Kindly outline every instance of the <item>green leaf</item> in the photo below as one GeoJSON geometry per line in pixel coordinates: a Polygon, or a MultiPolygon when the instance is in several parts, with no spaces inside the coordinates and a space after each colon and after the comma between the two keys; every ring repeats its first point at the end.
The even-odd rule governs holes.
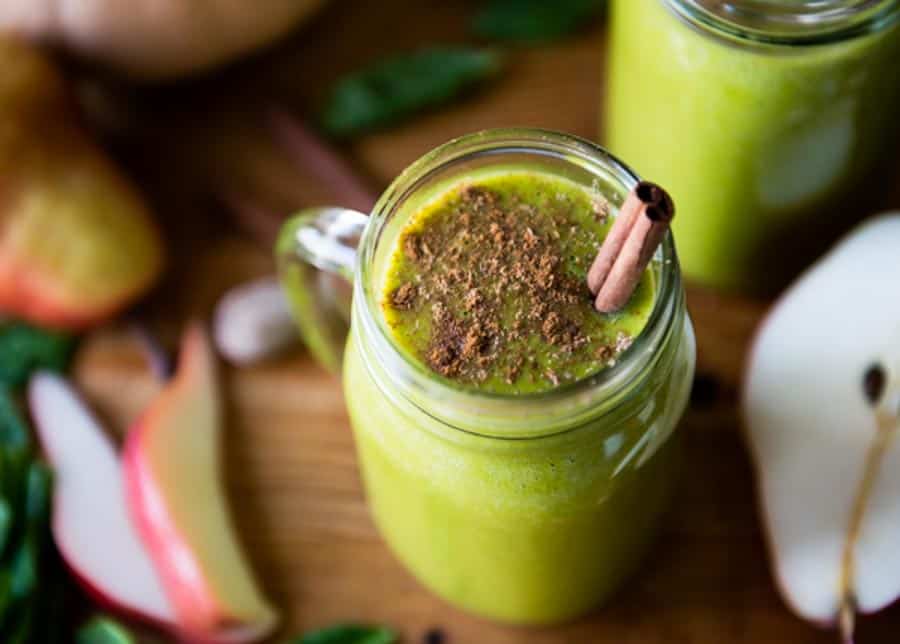
{"type": "Polygon", "coordinates": [[[491,40],[532,44],[557,40],[578,30],[597,17],[605,6],[605,0],[488,0],[485,6],[476,13],[472,25],[473,32],[479,37],[491,40]]]}
{"type": "Polygon", "coordinates": [[[11,585],[11,579],[6,570],[0,570],[0,628],[1,630],[6,620],[8,608],[12,602],[11,585]]]}
{"type": "Polygon", "coordinates": [[[32,535],[27,533],[13,556],[9,566],[9,573],[11,577],[11,596],[14,601],[20,601],[32,595],[38,586],[38,554],[39,550],[32,535]]]}
{"type": "Polygon", "coordinates": [[[365,69],[349,75],[336,83],[326,101],[320,123],[326,132],[335,137],[345,137],[395,124],[417,112],[449,101],[480,82],[496,74],[502,65],[501,55],[490,51],[459,47],[436,47],[383,60],[365,69]]]}
{"type": "Polygon", "coordinates": [[[14,519],[12,510],[8,502],[5,498],[0,498],[0,557],[2,557],[13,530],[14,524],[13,519],[14,519]]]}
{"type": "Polygon", "coordinates": [[[308,633],[295,640],[293,644],[392,644],[398,641],[396,634],[386,628],[355,625],[348,624],[335,626],[308,633]]]}
{"type": "Polygon", "coordinates": [[[49,518],[52,481],[52,474],[49,468],[39,461],[32,461],[29,466],[26,487],[26,517],[31,524],[40,528],[46,525],[49,518]]]}
{"type": "Polygon", "coordinates": [[[92,619],[78,630],[76,638],[76,644],[135,644],[135,639],[126,628],[116,621],[106,617],[98,617],[92,619]]]}
{"type": "Polygon", "coordinates": [[[11,392],[7,387],[0,384],[0,447],[15,448],[21,449],[30,447],[30,434],[11,392]]]}
{"type": "Polygon", "coordinates": [[[0,383],[14,388],[25,383],[32,372],[38,369],[45,369],[55,371],[63,371],[67,366],[74,344],[74,338],[66,334],[38,328],[22,322],[13,321],[0,324],[0,383]]]}
{"type": "Polygon", "coordinates": [[[0,641],[4,644],[55,644],[72,641],[72,631],[64,617],[65,590],[62,584],[62,574],[55,551],[50,546],[49,520],[52,490],[52,474],[47,466],[34,459],[31,435],[14,397],[6,383],[0,381],[0,641]]]}
{"type": "Polygon", "coordinates": [[[6,447],[0,446],[0,495],[8,505],[13,519],[10,533],[8,537],[8,542],[17,543],[25,531],[26,523],[22,518],[25,513],[25,508],[27,501],[27,481],[31,460],[31,455],[27,447],[6,447]]]}
{"type": "Polygon", "coordinates": [[[2,635],[2,640],[4,644],[29,644],[34,641],[33,632],[33,628],[35,620],[35,605],[33,601],[29,599],[23,607],[16,607],[11,614],[12,620],[8,627],[5,623],[2,635]]]}

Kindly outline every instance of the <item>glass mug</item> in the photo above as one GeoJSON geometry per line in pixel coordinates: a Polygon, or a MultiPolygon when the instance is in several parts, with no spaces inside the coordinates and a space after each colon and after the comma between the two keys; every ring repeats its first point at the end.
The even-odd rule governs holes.
{"type": "Polygon", "coordinates": [[[605,139],[611,150],[666,187],[687,217],[676,218],[672,227],[679,240],[679,255],[686,277],[718,288],[767,293],[778,289],[886,196],[884,174],[896,144],[900,109],[900,2],[896,0],[612,0],[605,139]]]}
{"type": "Polygon", "coordinates": [[[280,276],[295,315],[310,348],[324,365],[336,368],[343,362],[343,382],[365,488],[374,520],[390,548],[424,585],[449,601],[476,614],[514,623],[553,623],[582,614],[609,596],[635,567],[650,543],[673,489],[679,461],[679,434],[674,429],[687,404],[695,362],[695,345],[671,235],[666,238],[651,266],[657,274],[658,295],[647,326],[614,366],[581,381],[545,393],[514,396],[482,393],[452,386],[404,356],[387,327],[381,310],[382,280],[390,252],[409,215],[469,172],[521,163],[599,190],[617,209],[639,177],[595,144],[557,133],[534,130],[493,130],[462,137],[432,151],[406,169],[382,195],[370,216],[334,207],[303,211],[285,224],[277,245],[280,276]],[[349,288],[339,286],[344,279],[352,283],[352,304],[349,288]]]}

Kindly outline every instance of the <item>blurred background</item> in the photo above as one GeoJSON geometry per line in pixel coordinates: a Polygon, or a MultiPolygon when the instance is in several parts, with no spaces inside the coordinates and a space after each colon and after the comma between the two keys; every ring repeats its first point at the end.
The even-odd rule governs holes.
{"type": "MultiPolygon", "coordinates": [[[[325,203],[346,204],[349,184],[357,204],[379,194],[412,160],[454,137],[486,128],[524,126],[562,130],[597,142],[601,134],[608,23],[603,7],[583,11],[575,26],[521,43],[473,29],[482,1],[333,0],[311,3],[293,17],[274,20],[284,2],[272,3],[274,27],[258,16],[244,20],[248,29],[259,29],[261,45],[230,44],[239,54],[201,54],[153,34],[159,61],[119,35],[91,46],[88,28],[64,34],[41,31],[38,18],[17,17],[15,7],[0,9],[0,22],[21,20],[51,54],[79,107],[73,115],[139,189],[161,231],[168,264],[157,287],[126,316],[142,318],[171,347],[186,319],[210,316],[217,301],[232,286],[275,273],[271,249],[279,222],[297,208],[325,203]],[[320,126],[323,111],[338,81],[387,57],[437,46],[473,48],[497,56],[498,69],[481,70],[446,100],[374,128],[333,137],[320,126]]],[[[345,620],[396,627],[408,642],[518,644],[693,642],[833,642],[835,634],[815,629],[792,616],[776,592],[757,518],[751,469],[741,439],[737,402],[748,343],[770,300],[720,293],[690,284],[687,295],[699,342],[698,373],[685,422],[689,464],[659,544],[640,572],[602,612],[559,628],[526,630],[488,623],[457,611],[421,588],[387,551],[367,516],[339,383],[300,348],[251,367],[224,369],[229,414],[226,443],[228,489],[239,535],[266,591],[283,611],[285,635],[345,620]]],[[[118,434],[159,390],[132,329],[122,321],[95,329],[82,340],[73,362],[73,381],[118,434]]],[[[860,642],[894,642],[900,616],[896,608],[862,623],[860,642]]],[[[224,31],[208,24],[194,45],[199,52],[224,31]]],[[[900,205],[900,188],[895,180],[880,206],[900,205]]],[[[111,1],[123,15],[139,9],[111,1]]],[[[270,11],[266,3],[257,3],[256,13],[270,11]]]]}

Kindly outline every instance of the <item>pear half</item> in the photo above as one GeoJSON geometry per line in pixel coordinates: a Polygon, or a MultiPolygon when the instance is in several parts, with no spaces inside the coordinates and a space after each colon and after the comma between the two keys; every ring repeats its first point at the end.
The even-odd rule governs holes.
{"type": "Polygon", "coordinates": [[[855,614],[876,612],[900,597],[900,441],[896,440],[900,410],[900,213],[892,213],[864,223],[806,273],[786,293],[763,322],[752,349],[744,391],[743,409],[748,440],[757,470],[761,512],[779,585],[786,602],[803,618],[826,625],[839,623],[846,641],[851,641],[855,614]]]}
{"type": "Polygon", "coordinates": [[[120,312],[153,285],[163,268],[163,245],[149,211],[135,188],[114,166],[81,125],[61,74],[39,50],[12,36],[0,34],[0,232],[0,311],[41,325],[79,330],[98,324],[120,312]]]}

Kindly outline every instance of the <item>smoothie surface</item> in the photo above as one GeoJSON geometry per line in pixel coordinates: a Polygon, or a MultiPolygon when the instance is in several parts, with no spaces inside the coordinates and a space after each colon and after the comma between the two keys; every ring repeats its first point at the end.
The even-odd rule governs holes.
{"type": "Polygon", "coordinates": [[[596,313],[584,277],[612,222],[605,199],[567,179],[533,170],[511,170],[464,178],[414,213],[398,236],[385,275],[382,303],[385,319],[401,349],[432,372],[468,388],[496,394],[523,394],[544,392],[587,377],[613,365],[645,326],[655,303],[656,287],[651,263],[626,307],[612,315],[596,313]]]}

